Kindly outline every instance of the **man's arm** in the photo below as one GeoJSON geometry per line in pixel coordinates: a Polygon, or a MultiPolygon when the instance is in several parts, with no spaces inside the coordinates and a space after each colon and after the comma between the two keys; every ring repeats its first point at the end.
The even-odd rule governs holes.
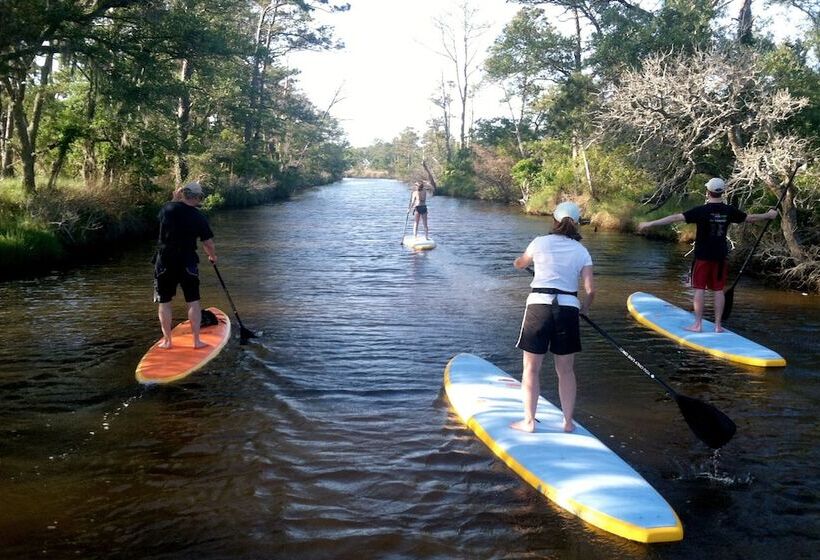
{"type": "Polygon", "coordinates": [[[638,228],[638,232],[641,232],[648,228],[658,226],[667,225],[673,223],[685,221],[684,213],[677,213],[679,214],[674,214],[655,220],[647,222],[643,222],[639,223],[638,228]]]}
{"type": "Polygon", "coordinates": [[[747,214],[745,222],[754,222],[775,219],[777,216],[777,211],[774,209],[770,209],[768,212],[759,214],[747,214]]]}
{"type": "Polygon", "coordinates": [[[213,238],[211,238],[201,242],[204,250],[207,255],[210,262],[216,265],[217,259],[213,238]]]}

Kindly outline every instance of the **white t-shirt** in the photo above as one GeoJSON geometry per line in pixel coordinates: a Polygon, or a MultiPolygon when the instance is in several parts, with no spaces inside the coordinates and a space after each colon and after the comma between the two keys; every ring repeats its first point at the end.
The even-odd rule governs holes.
{"type": "MultiPolygon", "coordinates": [[[[578,291],[579,280],[583,267],[593,265],[590,254],[584,246],[579,242],[559,234],[553,234],[538,237],[533,240],[524,253],[533,258],[535,274],[530,286],[534,288],[554,288],[570,292],[578,291]]],[[[527,299],[527,305],[534,304],[551,304],[554,296],[550,294],[536,293],[530,293],[527,299]]],[[[562,305],[571,306],[580,308],[580,301],[576,296],[558,294],[558,303],[562,305]]]]}

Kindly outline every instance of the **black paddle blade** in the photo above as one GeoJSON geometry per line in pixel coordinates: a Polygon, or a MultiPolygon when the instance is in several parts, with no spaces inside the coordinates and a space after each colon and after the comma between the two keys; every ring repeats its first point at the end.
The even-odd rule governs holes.
{"type": "Polygon", "coordinates": [[[728,290],[724,293],[725,302],[721,318],[722,318],[722,321],[727,321],[731,313],[733,307],[734,293],[734,289],[733,287],[728,290]]]}
{"type": "Polygon", "coordinates": [[[717,449],[728,443],[736,432],[736,425],[728,416],[710,404],[684,395],[676,394],[674,397],[685,420],[694,434],[709,447],[717,449]]]}
{"type": "Polygon", "coordinates": [[[240,326],[240,345],[245,345],[250,338],[257,338],[256,334],[243,326],[240,326]]]}

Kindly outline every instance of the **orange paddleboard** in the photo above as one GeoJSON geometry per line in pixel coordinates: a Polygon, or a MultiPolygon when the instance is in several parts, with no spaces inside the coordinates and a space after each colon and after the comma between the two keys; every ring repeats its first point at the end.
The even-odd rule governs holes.
{"type": "Polygon", "coordinates": [[[142,358],[136,369],[136,379],[143,384],[172,382],[185,377],[201,368],[210,361],[217,356],[230,338],[231,324],[229,318],[221,311],[215,307],[207,308],[218,318],[218,324],[201,328],[200,340],[208,345],[198,349],[193,349],[193,339],[189,320],[181,323],[172,330],[173,347],[169,349],[164,349],[157,347],[162,338],[155,343],[142,358]]]}

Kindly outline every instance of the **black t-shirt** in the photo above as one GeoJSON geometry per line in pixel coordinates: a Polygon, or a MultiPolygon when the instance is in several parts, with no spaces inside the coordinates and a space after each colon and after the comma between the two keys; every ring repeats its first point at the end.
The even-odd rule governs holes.
{"type": "Polygon", "coordinates": [[[186,265],[198,262],[198,258],[196,253],[197,239],[205,241],[213,238],[213,233],[204,214],[194,207],[188,205],[183,202],[173,201],[164,205],[159,214],[159,252],[163,263],[167,266],[177,263],[186,265]]]}
{"type": "Polygon", "coordinates": [[[733,206],[721,202],[719,203],[709,203],[690,209],[683,213],[686,223],[695,223],[697,227],[695,245],[695,258],[700,260],[721,261],[726,258],[728,251],[726,239],[729,223],[743,223],[747,217],[745,213],[733,206]]]}

